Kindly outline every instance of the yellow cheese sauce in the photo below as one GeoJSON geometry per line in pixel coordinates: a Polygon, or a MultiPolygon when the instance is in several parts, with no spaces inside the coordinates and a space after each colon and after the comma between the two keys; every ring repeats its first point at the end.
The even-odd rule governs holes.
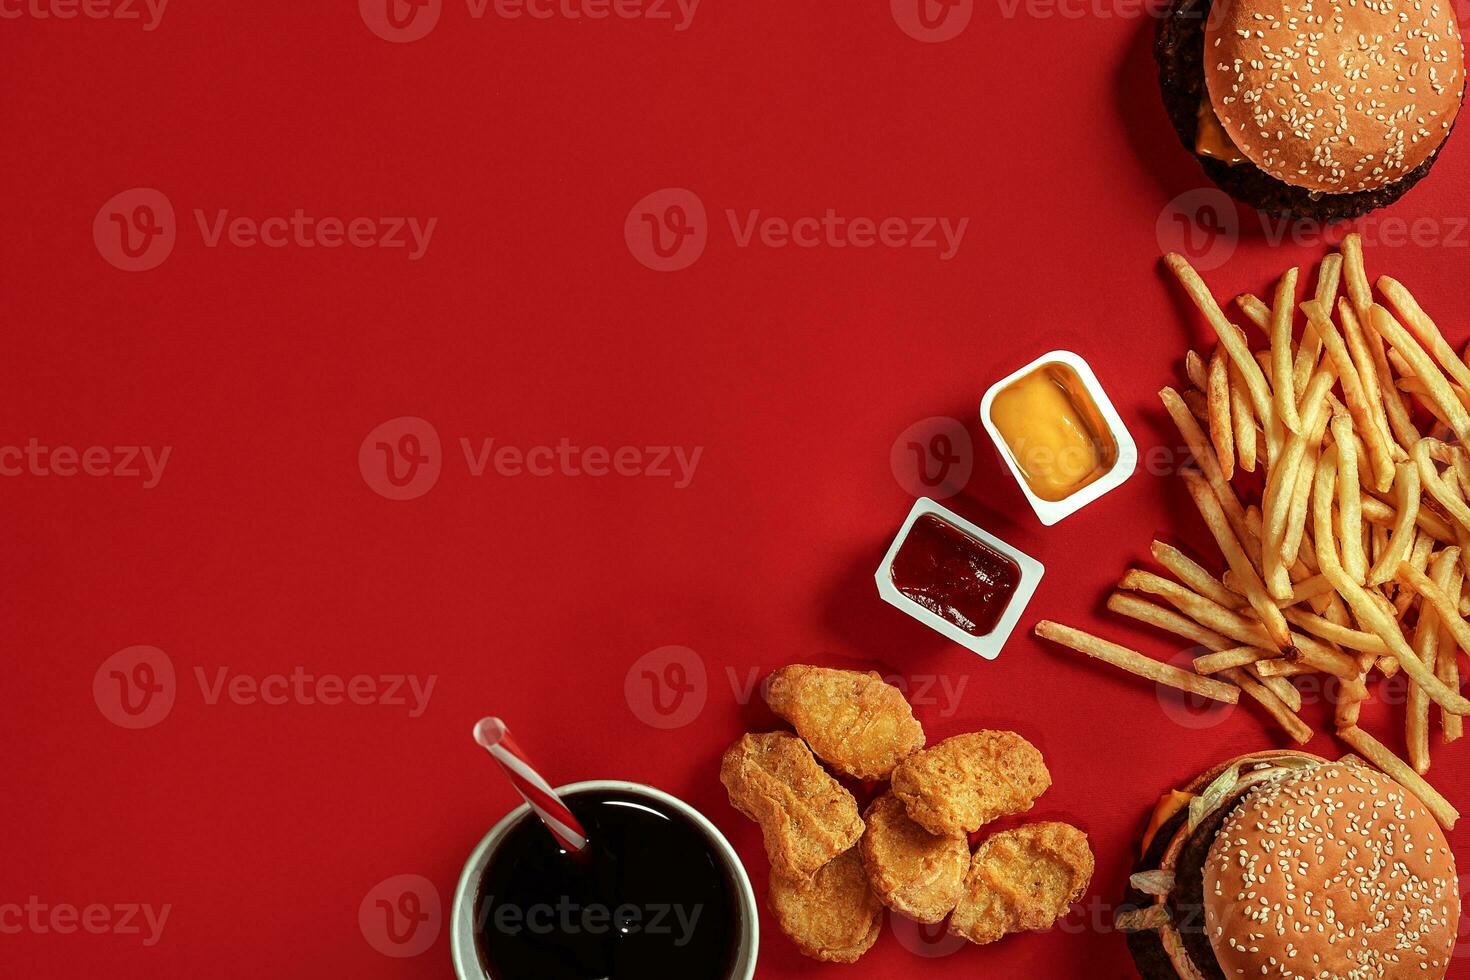
{"type": "Polygon", "coordinates": [[[1108,473],[1118,458],[1117,444],[1075,370],[1061,363],[1048,363],[1011,383],[996,396],[990,408],[991,420],[1003,438],[1032,492],[1039,498],[1053,502],[1063,500],[1108,473]]]}

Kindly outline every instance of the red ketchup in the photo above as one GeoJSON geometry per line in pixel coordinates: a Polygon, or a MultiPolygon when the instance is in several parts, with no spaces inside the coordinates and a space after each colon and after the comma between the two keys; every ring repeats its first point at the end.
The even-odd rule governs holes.
{"type": "Polygon", "coordinates": [[[1019,585],[1020,569],[1014,561],[934,515],[926,514],[916,520],[894,558],[890,569],[894,586],[905,596],[968,633],[981,637],[993,631],[1019,585]]]}

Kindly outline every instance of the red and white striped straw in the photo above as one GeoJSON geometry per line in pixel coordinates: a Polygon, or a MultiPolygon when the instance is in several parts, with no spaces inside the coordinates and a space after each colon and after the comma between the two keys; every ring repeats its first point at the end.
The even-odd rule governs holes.
{"type": "Polygon", "coordinates": [[[504,723],[499,718],[487,717],[479,721],[474,728],[474,740],[487,750],[500,765],[516,789],[559,842],[570,852],[580,853],[587,847],[587,836],[584,829],[566,806],[556,795],[549,783],[531,766],[524,753],[511,737],[504,723]]]}

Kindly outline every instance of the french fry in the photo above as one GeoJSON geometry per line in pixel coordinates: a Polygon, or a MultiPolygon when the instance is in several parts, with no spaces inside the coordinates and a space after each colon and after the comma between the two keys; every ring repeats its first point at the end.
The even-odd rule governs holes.
{"type": "Polygon", "coordinates": [[[1165,263],[1181,284],[1214,331],[1244,380],[1257,418],[1261,421],[1267,436],[1268,460],[1275,459],[1275,447],[1279,446],[1282,437],[1275,414],[1272,398],[1265,376],[1250,350],[1243,332],[1226,318],[1207,286],[1185,258],[1174,252],[1165,257],[1165,263]]]}
{"type": "Polygon", "coordinates": [[[1257,424],[1249,398],[1244,389],[1244,382],[1233,363],[1227,363],[1230,391],[1231,413],[1234,430],[1234,440],[1237,464],[1246,472],[1254,472],[1256,468],[1257,452],[1257,424]]]}
{"type": "Polygon", "coordinates": [[[1365,268],[1360,235],[1355,232],[1345,236],[1341,249],[1343,264],[1342,270],[1347,297],[1360,313],[1368,308],[1372,303],[1371,290],[1365,268]]]}
{"type": "MultiPolygon", "coordinates": [[[[1393,453],[1397,462],[1401,454],[1406,456],[1408,451],[1421,436],[1414,423],[1408,405],[1394,381],[1393,371],[1382,337],[1368,329],[1363,335],[1374,363],[1379,382],[1379,388],[1390,430],[1396,441],[1397,450],[1393,453]]],[[[1330,309],[1330,305],[1323,307],[1330,309]]]]}
{"type": "Polygon", "coordinates": [[[1150,659],[1138,652],[1078,630],[1049,621],[1040,621],[1034,629],[1038,636],[1157,683],[1225,703],[1238,704],[1239,688],[1150,659]]]}
{"type": "Polygon", "coordinates": [[[1461,497],[1451,490],[1440,476],[1434,461],[1435,448],[1444,446],[1436,440],[1424,437],[1413,447],[1412,458],[1418,469],[1422,487],[1461,527],[1470,530],[1470,508],[1461,497]]]}
{"type": "Polygon", "coordinates": [[[1270,691],[1292,711],[1300,711],[1302,706],[1302,699],[1299,691],[1293,686],[1288,678],[1283,676],[1264,676],[1260,671],[1260,664],[1252,664],[1243,669],[1270,691]]]}
{"type": "MultiPolygon", "coordinates": [[[[1433,542],[1424,535],[1420,535],[1416,540],[1407,560],[1411,567],[1422,572],[1427,569],[1429,558],[1433,550],[1433,542]]],[[[1394,602],[1395,615],[1402,618],[1406,612],[1418,599],[1418,595],[1408,588],[1401,588],[1394,602]]],[[[1386,676],[1392,676],[1392,672],[1386,671],[1386,676]]]]}
{"type": "Polygon", "coordinates": [[[1414,335],[1417,340],[1435,359],[1449,376],[1462,388],[1470,390],[1470,369],[1462,359],[1456,355],[1433,320],[1426,314],[1412,293],[1396,280],[1388,276],[1381,276],[1378,280],[1378,287],[1397,312],[1400,319],[1414,335]]]}
{"type": "MultiPolygon", "coordinates": [[[[1425,574],[1414,568],[1407,562],[1402,562],[1396,572],[1399,580],[1411,588],[1424,599],[1427,606],[1432,607],[1458,647],[1462,649],[1470,649],[1470,626],[1459,614],[1457,602],[1425,574]]],[[[1459,552],[1458,548],[1445,550],[1459,552]]],[[[1459,557],[1458,553],[1453,557],[1456,562],[1459,557]]],[[[1453,712],[1457,714],[1464,714],[1467,712],[1453,712]]],[[[1440,684],[1437,678],[1435,684],[1440,684]]]]}
{"type": "MultiPolygon", "coordinates": [[[[1277,598],[1286,598],[1290,593],[1290,580],[1285,569],[1288,555],[1284,554],[1292,495],[1307,448],[1307,435],[1293,432],[1273,464],[1269,464],[1263,509],[1264,527],[1262,534],[1262,572],[1271,595],[1277,598]]],[[[1332,386],[1335,372],[1332,365],[1324,364],[1313,377],[1303,398],[1303,426],[1307,433],[1315,430],[1320,417],[1328,408],[1326,397],[1332,386]]]]}
{"type": "Polygon", "coordinates": [[[1337,488],[1342,547],[1342,564],[1347,573],[1360,585],[1366,584],[1367,560],[1363,550],[1361,508],[1362,491],[1358,476],[1357,440],[1354,434],[1352,420],[1344,415],[1335,415],[1330,425],[1337,451],[1337,488]]]}
{"type": "Polygon", "coordinates": [[[1195,389],[1191,388],[1182,392],[1180,396],[1183,400],[1189,411],[1199,425],[1207,427],[1210,423],[1208,399],[1205,393],[1195,389]]]}
{"type": "Polygon", "coordinates": [[[1373,446],[1386,450],[1381,456],[1375,452],[1368,457],[1369,462],[1385,467],[1382,471],[1375,469],[1373,483],[1381,490],[1388,490],[1392,477],[1393,449],[1398,446],[1394,441],[1385,412],[1377,369],[1358,317],[1343,303],[1341,318],[1344,339],[1348,350],[1358,372],[1369,414],[1376,431],[1373,446]]]}
{"type": "Polygon", "coordinates": [[[1355,658],[1320,641],[1303,636],[1293,635],[1295,650],[1288,653],[1286,659],[1292,662],[1305,665],[1316,671],[1330,674],[1344,680],[1353,679],[1359,672],[1359,666],[1355,658]]]}
{"type": "Polygon", "coordinates": [[[1338,731],[1339,737],[1362,755],[1371,763],[1399,783],[1420,800],[1446,830],[1452,830],[1460,816],[1459,812],[1440,794],[1416,772],[1369,734],[1354,726],[1338,731]]]}
{"type": "Polygon", "coordinates": [[[1291,661],[1283,657],[1263,660],[1253,665],[1255,674],[1259,678],[1264,682],[1274,682],[1278,679],[1320,673],[1316,668],[1301,662],[1291,661]]]}
{"type": "MultiPolygon", "coordinates": [[[[1294,368],[1296,395],[1300,397],[1322,354],[1322,341],[1309,323],[1304,329],[1294,368]]],[[[1321,262],[1314,298],[1323,308],[1330,310],[1335,306],[1341,276],[1342,258],[1339,253],[1329,253],[1321,262]]]]}
{"type": "Polygon", "coordinates": [[[1208,384],[1206,363],[1197,351],[1190,349],[1186,354],[1184,363],[1186,376],[1192,385],[1201,391],[1206,391],[1208,384]]]}
{"type": "Polygon", "coordinates": [[[1369,308],[1369,324],[1394,350],[1398,351],[1418,377],[1428,386],[1429,394],[1443,414],[1444,418],[1461,442],[1470,441],[1470,415],[1434,363],[1417,342],[1384,307],[1375,304],[1369,308]]]}
{"type": "Polygon", "coordinates": [[[1263,331],[1269,331],[1270,326],[1271,310],[1260,298],[1250,293],[1245,293],[1237,296],[1235,301],[1240,310],[1252,323],[1263,331]]]}
{"type": "MultiPolygon", "coordinates": [[[[1230,567],[1245,587],[1247,598],[1259,617],[1267,635],[1267,642],[1261,645],[1280,650],[1290,645],[1288,628],[1282,612],[1268,594],[1256,570],[1245,553],[1237,536],[1226,519],[1219,501],[1210,487],[1198,474],[1186,470],[1183,476],[1196,506],[1215,538],[1230,567]]],[[[1236,637],[1244,642],[1259,643],[1253,639],[1236,637]]]]}
{"type": "Polygon", "coordinates": [[[1290,572],[1301,553],[1301,541],[1305,531],[1310,500],[1311,490],[1320,456],[1320,448],[1328,422],[1328,412],[1316,413],[1317,421],[1308,435],[1309,450],[1303,459],[1289,505],[1286,529],[1282,545],[1282,559],[1290,572]]]}
{"type": "Polygon", "coordinates": [[[1261,624],[1160,576],[1145,571],[1130,569],[1117,584],[1121,590],[1140,592],[1161,598],[1206,629],[1242,644],[1267,647],[1271,645],[1269,634],[1261,624]]]}
{"type": "Polygon", "coordinates": [[[1300,610],[1287,608],[1284,612],[1290,624],[1301,630],[1328,642],[1349,649],[1381,656],[1388,655],[1388,648],[1382,639],[1375,634],[1352,629],[1332,622],[1324,617],[1300,610]]]}
{"type": "Polygon", "coordinates": [[[1296,400],[1292,342],[1292,324],[1298,276],[1298,268],[1292,267],[1286,271],[1278,283],[1273,303],[1269,334],[1272,371],[1271,376],[1275,399],[1275,410],[1285,430],[1291,433],[1302,432],[1302,421],[1299,415],[1296,400]]]}
{"type": "Polygon", "coordinates": [[[1213,575],[1178,549],[1156,539],[1151,546],[1151,553],[1160,564],[1189,588],[1223,606],[1230,607],[1239,599],[1213,575]]]}
{"type": "Polygon", "coordinates": [[[1247,646],[1239,646],[1197,657],[1193,665],[1197,674],[1212,674],[1266,660],[1275,656],[1274,652],[1247,646]]]}
{"type": "Polygon", "coordinates": [[[1160,391],[1160,397],[1201,471],[1207,480],[1236,535],[1243,538],[1249,536],[1249,530],[1246,525],[1244,511],[1237,495],[1223,474],[1216,456],[1206,437],[1174,388],[1166,387],[1160,391]]]}
{"type": "MultiPolygon", "coordinates": [[[[1429,703],[1425,691],[1412,685],[1408,692],[1406,711],[1406,742],[1410,764],[1422,775],[1428,772],[1431,764],[1429,740],[1429,703]]],[[[1432,602],[1421,609],[1413,639],[1413,649],[1428,669],[1435,671],[1439,655],[1441,629],[1438,608],[1432,602]]],[[[1451,586],[1459,557],[1457,548],[1448,548],[1434,556],[1431,566],[1432,582],[1436,588],[1446,592],[1451,586]]]]}
{"type": "MultiPolygon", "coordinates": [[[[1396,464],[1395,489],[1398,510],[1395,516],[1387,547],[1369,572],[1366,584],[1374,586],[1392,581],[1398,564],[1407,558],[1415,537],[1415,526],[1420,508],[1421,490],[1420,469],[1415,461],[1405,461],[1396,464]]],[[[1362,513],[1362,497],[1358,502],[1360,517],[1362,513]]]]}
{"type": "MultiPolygon", "coordinates": [[[[1449,524],[1433,511],[1421,507],[1415,521],[1419,530],[1437,542],[1443,544],[1457,544],[1457,539],[1449,524]]],[[[1360,503],[1364,520],[1380,526],[1393,527],[1397,525],[1398,513],[1395,507],[1375,497],[1365,495],[1360,503]]]]}
{"type": "Polygon", "coordinates": [[[1217,348],[1209,363],[1206,389],[1208,424],[1210,434],[1224,479],[1228,481],[1234,476],[1235,464],[1234,432],[1230,406],[1228,364],[1227,357],[1217,348]]]}
{"type": "Polygon", "coordinates": [[[1183,637],[1212,650],[1226,649],[1233,645],[1231,641],[1172,610],[1161,607],[1130,594],[1115,592],[1110,595],[1107,606],[1110,610],[1183,637]]]}
{"type": "MultiPolygon", "coordinates": [[[[1386,445],[1384,433],[1377,427],[1374,409],[1368,400],[1359,372],[1340,333],[1330,317],[1330,311],[1318,305],[1315,300],[1303,304],[1302,308],[1322,339],[1330,361],[1336,366],[1347,408],[1366,443],[1372,472],[1383,476],[1373,481],[1374,486],[1384,491],[1391,487],[1393,458],[1386,445]]],[[[1339,301],[1339,311],[1345,316],[1352,313],[1345,301],[1339,301]]]]}
{"type": "Polygon", "coordinates": [[[1236,683],[1242,691],[1262,705],[1282,727],[1296,743],[1303,745],[1311,741],[1314,733],[1270,688],[1252,678],[1247,671],[1235,668],[1224,671],[1225,676],[1236,683]]]}
{"type": "MultiPolygon", "coordinates": [[[[1452,690],[1460,690],[1460,683],[1458,659],[1459,649],[1447,626],[1441,621],[1441,635],[1436,672],[1442,682],[1452,690]]],[[[1448,744],[1457,740],[1463,735],[1463,719],[1459,716],[1441,710],[1441,722],[1444,742],[1448,744]]],[[[1459,595],[1466,577],[1462,567],[1453,570],[1449,585],[1445,590],[1449,596],[1459,595]]],[[[1465,557],[1462,548],[1461,561],[1465,557]]]]}
{"type": "Polygon", "coordinates": [[[1344,682],[1339,686],[1335,701],[1334,722],[1338,729],[1355,726],[1359,720],[1361,704],[1368,696],[1364,675],[1360,673],[1354,680],[1344,682]]]}
{"type": "MultiPolygon", "coordinates": [[[[1332,540],[1331,510],[1335,487],[1336,467],[1323,464],[1318,470],[1314,496],[1315,535],[1321,572],[1330,579],[1359,622],[1381,637],[1400,666],[1438,704],[1455,714],[1470,714],[1470,701],[1444,686],[1433,673],[1427,670],[1406,641],[1396,620],[1381,609],[1363,587],[1357,585],[1344,571],[1332,540]]],[[[1400,574],[1409,566],[1404,562],[1400,567],[1400,574]]],[[[1335,446],[1327,452],[1335,453],[1335,446]]]]}

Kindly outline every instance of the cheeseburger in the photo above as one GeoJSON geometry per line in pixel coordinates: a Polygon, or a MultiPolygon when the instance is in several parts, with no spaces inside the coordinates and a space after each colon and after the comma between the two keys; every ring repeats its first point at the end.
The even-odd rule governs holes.
{"type": "Polygon", "coordinates": [[[1465,88],[1464,52],[1452,0],[1213,0],[1174,0],[1157,29],[1155,53],[1166,110],[1180,138],[1216,184],[1239,200],[1275,215],[1328,221],[1351,218],[1392,203],[1427,174],[1454,125],[1465,88]]]}
{"type": "Polygon", "coordinates": [[[1243,756],[1199,778],[1186,790],[1161,799],[1143,841],[1143,856],[1118,919],[1144,980],[1229,980],[1253,977],[1304,980],[1365,980],[1369,978],[1445,978],[1457,935],[1460,904],[1453,856],[1438,824],[1417,798],[1393,780],[1353,759],[1332,762],[1300,752],[1283,751],[1243,756]]]}

